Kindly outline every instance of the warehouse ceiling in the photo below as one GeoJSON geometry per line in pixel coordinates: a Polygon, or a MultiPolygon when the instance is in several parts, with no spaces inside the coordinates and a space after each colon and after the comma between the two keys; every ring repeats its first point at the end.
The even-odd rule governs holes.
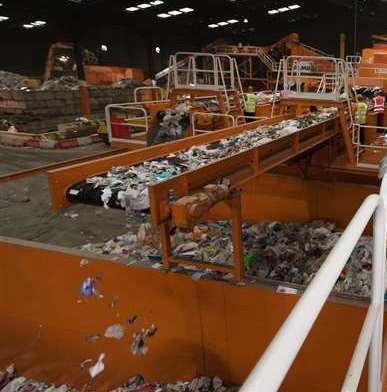
{"type": "MultiPolygon", "coordinates": [[[[38,21],[45,21],[47,25],[37,26],[41,29],[46,28],[50,25],[61,25],[69,29],[85,29],[92,25],[98,24],[113,25],[131,25],[145,30],[174,29],[191,27],[201,30],[211,28],[207,26],[230,20],[238,20],[234,24],[214,27],[213,30],[232,29],[238,31],[244,31],[253,30],[260,26],[271,26],[275,28],[278,24],[303,22],[315,20],[325,15],[340,23],[339,14],[346,11],[347,18],[351,18],[354,11],[354,0],[330,0],[326,1],[298,0],[170,0],[157,1],[145,0],[1,0],[0,17],[4,16],[10,18],[0,23],[0,27],[16,29],[30,29],[31,22],[38,21]],[[268,12],[290,6],[295,4],[301,7],[289,11],[269,14],[268,12]],[[182,9],[193,9],[193,12],[184,12],[178,15],[172,16],[167,13],[182,9]],[[148,8],[134,9],[140,4],[149,4],[148,8]],[[159,14],[167,14],[168,18],[159,18],[159,14]],[[163,3],[158,5],[152,5],[151,3],[163,3]],[[134,11],[126,11],[127,7],[134,11]]],[[[387,11],[387,2],[382,0],[358,0],[358,8],[359,18],[382,21],[387,11]]]]}

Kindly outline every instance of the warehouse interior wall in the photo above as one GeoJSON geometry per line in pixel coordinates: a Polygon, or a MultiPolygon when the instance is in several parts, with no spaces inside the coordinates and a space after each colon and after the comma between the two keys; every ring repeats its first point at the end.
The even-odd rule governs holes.
{"type": "MultiPolygon", "coordinates": [[[[347,37],[347,54],[354,54],[353,35],[353,12],[348,9],[341,9],[333,14],[328,11],[304,15],[303,19],[263,18],[257,23],[258,15],[247,24],[241,23],[221,29],[209,29],[206,25],[201,28],[191,25],[185,25],[180,21],[162,23],[158,22],[157,29],[150,30],[149,26],[101,23],[79,24],[70,27],[65,23],[52,25],[48,24],[44,29],[31,31],[14,27],[0,32],[0,46],[1,50],[0,69],[24,74],[40,78],[43,74],[48,50],[51,44],[58,41],[74,42],[76,38],[83,47],[96,53],[102,65],[112,65],[143,68],[148,78],[167,66],[169,55],[179,51],[200,51],[203,47],[219,38],[235,44],[240,43],[255,45],[267,45],[275,42],[287,34],[296,32],[300,34],[301,41],[336,56],[339,52],[339,35],[344,32],[347,37]],[[102,52],[99,47],[103,44],[108,46],[108,52],[102,52]],[[333,17],[341,23],[332,23],[333,17]],[[156,53],[155,47],[160,47],[160,53],[156,53]]],[[[358,32],[358,51],[371,45],[371,35],[384,29],[369,17],[359,19],[358,32]]]]}
{"type": "MultiPolygon", "coordinates": [[[[143,68],[147,77],[166,67],[168,63],[169,55],[181,50],[186,51],[201,50],[201,44],[189,38],[189,34],[182,33],[177,36],[172,36],[166,31],[156,35],[141,31],[132,31],[129,27],[117,26],[103,26],[85,31],[80,38],[81,46],[94,52],[99,59],[100,64],[139,68],[143,68]],[[100,48],[102,44],[108,46],[108,52],[102,52],[100,48]],[[158,45],[161,50],[160,54],[156,53],[155,49],[158,45]]],[[[34,77],[39,77],[43,75],[47,56],[50,45],[58,41],[73,42],[74,40],[71,34],[64,34],[53,28],[48,28],[44,30],[29,32],[22,30],[12,31],[12,40],[9,36],[0,34],[0,50],[8,55],[0,57],[0,70],[19,73],[34,77]]]]}

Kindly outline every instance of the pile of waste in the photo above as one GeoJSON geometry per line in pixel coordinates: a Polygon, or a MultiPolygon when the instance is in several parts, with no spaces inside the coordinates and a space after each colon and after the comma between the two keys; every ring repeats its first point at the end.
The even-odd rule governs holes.
{"type": "Polygon", "coordinates": [[[11,364],[4,372],[0,372],[0,392],[29,392],[33,391],[60,392],[76,392],[76,390],[70,386],[66,385],[62,385],[58,387],[51,385],[46,384],[38,381],[20,376],[17,375],[14,364],[11,364]]]}
{"type": "Polygon", "coordinates": [[[133,88],[139,87],[143,85],[143,83],[130,79],[124,78],[116,82],[111,85],[111,87],[116,88],[133,88]]]}
{"type": "MultiPolygon", "coordinates": [[[[42,85],[38,79],[31,79],[24,75],[0,70],[0,89],[28,91],[29,90],[40,90],[44,91],[49,90],[63,91],[70,90],[78,90],[79,88],[84,82],[73,76],[64,76],[57,78],[53,78],[44,82],[42,85]]],[[[115,88],[135,88],[143,85],[142,83],[134,80],[124,78],[108,86],[98,86],[94,88],[110,87],[115,88]]],[[[93,88],[93,85],[88,87],[93,88]]]]}
{"type": "Polygon", "coordinates": [[[28,77],[18,74],[10,72],[0,70],[0,89],[21,90],[29,89],[31,87],[30,80],[28,77]]]}
{"type": "MultiPolygon", "coordinates": [[[[200,377],[196,378],[191,381],[182,381],[172,384],[161,384],[147,383],[142,375],[138,375],[130,378],[126,384],[110,392],[129,392],[133,391],[152,392],[225,392],[238,391],[237,387],[232,389],[225,387],[223,381],[218,377],[211,378],[207,377],[200,377]]],[[[14,365],[10,365],[4,372],[0,372],[0,392],[77,392],[77,389],[65,384],[58,386],[51,385],[31,379],[20,376],[18,376],[14,365]]]]}
{"type": "Polygon", "coordinates": [[[362,95],[365,98],[372,100],[376,93],[382,90],[382,88],[380,87],[370,87],[354,86],[352,89],[352,91],[358,95],[362,95]]]}
{"type": "Polygon", "coordinates": [[[72,76],[63,76],[61,77],[48,80],[43,83],[40,89],[44,91],[45,90],[54,90],[58,91],[71,90],[78,90],[80,87],[84,82],[83,82],[72,76]]]}
{"type": "Polygon", "coordinates": [[[387,156],[386,156],[380,161],[379,166],[379,171],[378,175],[381,180],[387,172],[387,156]]]}
{"type": "Polygon", "coordinates": [[[138,375],[129,380],[128,384],[116,389],[111,392],[129,392],[133,391],[152,392],[225,392],[238,391],[239,388],[227,388],[219,377],[210,378],[208,377],[200,377],[196,378],[191,381],[182,381],[172,384],[147,384],[142,376],[138,375]]]}
{"type": "MultiPolygon", "coordinates": [[[[129,231],[125,234],[115,237],[107,242],[97,243],[90,243],[81,247],[81,250],[103,255],[107,255],[115,257],[123,257],[127,260],[127,264],[137,263],[147,260],[157,262],[161,261],[160,250],[160,243],[159,232],[148,221],[148,217],[144,217],[136,222],[132,222],[129,227],[128,225],[129,231]]],[[[134,216],[129,219],[133,221],[134,216]]]]}
{"type": "MultiPolygon", "coordinates": [[[[265,144],[284,136],[292,134],[307,127],[317,124],[335,116],[337,112],[337,108],[330,108],[298,118],[284,121],[270,126],[260,126],[256,129],[207,145],[194,146],[184,151],[167,155],[165,158],[148,161],[135,166],[114,167],[104,176],[98,176],[86,179],[86,183],[93,188],[105,207],[119,206],[128,210],[137,211],[143,211],[149,209],[148,185],[168,179],[189,170],[198,168],[257,146],[265,144]]],[[[77,188],[70,191],[82,198],[82,189],[77,188]]]]}
{"type": "Polygon", "coordinates": [[[154,140],[149,144],[159,144],[168,141],[176,140],[184,136],[184,132],[187,128],[189,124],[189,104],[183,103],[178,105],[174,108],[163,111],[158,114],[160,121],[158,132],[154,140]]]}
{"type": "Polygon", "coordinates": [[[280,94],[278,93],[276,94],[271,91],[263,91],[255,93],[257,101],[257,104],[264,104],[271,103],[274,101],[272,100],[277,100],[280,98],[280,94]]]}
{"type": "MultiPolygon", "coordinates": [[[[253,225],[243,224],[242,235],[246,273],[250,277],[306,286],[311,281],[342,233],[333,222],[317,220],[306,224],[271,222],[266,222],[253,225]]],[[[232,252],[231,229],[229,222],[221,221],[212,223],[197,225],[190,233],[176,232],[171,238],[174,256],[187,259],[232,266],[232,252]]],[[[129,233],[114,238],[106,243],[84,245],[81,249],[87,251],[125,259],[127,264],[150,262],[157,268],[161,267],[160,239],[158,231],[144,218],[144,223],[131,224],[129,233]]],[[[369,297],[371,284],[372,252],[372,238],[364,236],[359,241],[347,264],[334,288],[335,292],[369,297]]],[[[218,273],[206,271],[198,272],[197,268],[192,268],[194,279],[216,278],[218,273]]]]}

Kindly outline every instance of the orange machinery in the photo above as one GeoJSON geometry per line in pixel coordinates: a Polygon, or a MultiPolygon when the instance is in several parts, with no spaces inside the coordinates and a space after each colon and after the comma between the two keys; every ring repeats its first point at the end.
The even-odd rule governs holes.
{"type": "MultiPolygon", "coordinates": [[[[7,300],[0,302],[0,308],[4,317],[0,334],[1,338],[0,365],[5,366],[14,361],[23,375],[58,384],[66,383],[89,390],[106,391],[126,382],[129,375],[141,373],[149,381],[170,382],[203,374],[222,377],[229,385],[242,383],[300,296],[277,293],[274,286],[260,281],[241,281],[238,285],[210,280],[196,281],[183,274],[115,263],[109,256],[93,256],[88,253],[7,238],[0,238],[0,295],[7,300]],[[130,336],[150,324],[157,326],[158,332],[149,343],[149,354],[140,358],[130,354],[130,336]],[[102,338],[91,344],[85,337],[97,334],[116,322],[125,324],[125,337],[120,341],[102,338]],[[81,282],[88,276],[99,276],[101,298],[81,299],[78,294],[81,282]],[[106,354],[105,371],[92,381],[80,364],[90,358],[95,361],[102,352],[106,354]],[[139,316],[138,324],[128,325],[127,320],[134,315],[139,316]]],[[[149,188],[152,208],[152,221],[161,228],[164,267],[187,261],[173,259],[170,254],[169,229],[186,222],[185,212],[165,195],[173,188],[177,199],[196,192],[226,175],[231,181],[231,196],[207,211],[207,219],[233,219],[234,267],[223,272],[233,271],[237,278],[243,279],[243,266],[241,262],[240,225],[242,221],[274,220],[303,222],[322,218],[336,221],[342,228],[347,224],[365,196],[377,192],[378,181],[374,172],[355,170],[331,170],[330,163],[342,150],[341,120],[337,117],[301,131],[154,185],[149,188]],[[301,170],[304,159],[309,165],[301,170]]],[[[339,389],[346,371],[366,313],[365,305],[351,298],[331,297],[307,340],[281,388],[284,392],[322,390],[333,391],[339,389]]],[[[70,186],[90,176],[102,174],[114,166],[132,165],[197,145],[209,143],[253,129],[260,125],[275,123],[290,116],[284,115],[277,118],[256,122],[160,145],[55,169],[48,173],[53,208],[57,211],[70,205],[65,195],[70,186]]],[[[366,391],[367,375],[363,375],[358,391],[366,391]]]]}
{"type": "MultiPolygon", "coordinates": [[[[229,384],[241,384],[299,297],[284,295],[275,291],[276,286],[267,282],[244,280],[241,239],[241,222],[269,220],[303,222],[315,219],[327,219],[335,221],[342,227],[348,224],[364,197],[377,191],[378,182],[375,171],[359,170],[352,165],[344,168],[331,167],[331,162],[345,150],[347,163],[351,161],[347,127],[342,109],[340,116],[162,182],[149,186],[152,220],[160,228],[164,269],[158,270],[115,263],[107,256],[92,256],[88,253],[0,237],[0,297],[7,299],[0,302],[0,309],[5,316],[0,333],[0,365],[5,366],[14,361],[23,374],[57,384],[68,383],[87,390],[106,391],[127,381],[128,375],[141,373],[150,381],[169,382],[205,374],[211,376],[219,375],[229,384]],[[235,264],[231,268],[197,263],[198,267],[234,273],[237,282],[196,281],[181,273],[171,273],[170,267],[175,264],[188,264],[187,260],[176,259],[171,256],[170,229],[193,223],[187,213],[177,202],[226,176],[230,181],[229,196],[205,212],[205,220],[232,219],[235,264]],[[147,356],[139,358],[130,354],[130,336],[150,324],[158,326],[157,335],[149,342],[150,350],[147,356]],[[88,276],[98,276],[103,296],[99,298],[81,299],[78,294],[81,282],[88,276]],[[116,323],[125,323],[125,338],[120,341],[102,338],[91,344],[84,337],[97,334],[116,323]],[[106,354],[105,372],[92,381],[80,364],[91,357],[95,361],[102,352],[106,354]],[[139,316],[139,325],[128,325],[127,320],[134,315],[139,316]],[[175,201],[168,197],[170,189],[175,191],[175,201]]],[[[282,386],[283,391],[338,390],[345,374],[366,312],[364,304],[351,298],[331,297],[282,386]]],[[[56,212],[70,205],[65,193],[74,184],[88,177],[105,173],[114,166],[133,165],[194,146],[210,143],[292,117],[285,112],[281,116],[187,138],[178,141],[50,170],[49,183],[53,207],[56,212]]],[[[316,101],[295,101],[281,102],[288,107],[296,106],[296,112],[316,101]]],[[[367,374],[363,374],[359,390],[366,391],[367,374]]]]}
{"type": "Polygon", "coordinates": [[[112,66],[90,65],[84,65],[85,77],[87,82],[94,85],[109,85],[119,81],[123,79],[129,79],[134,81],[141,82],[144,80],[144,73],[143,69],[137,68],[132,68],[112,66]]]}
{"type": "Polygon", "coordinates": [[[372,48],[363,49],[362,53],[361,62],[357,66],[357,75],[356,84],[362,86],[368,86],[373,87],[377,86],[382,88],[387,89],[387,43],[375,43],[372,48]]]}
{"type": "MultiPolygon", "coordinates": [[[[5,366],[12,357],[23,374],[56,383],[70,383],[81,389],[86,383],[91,390],[105,391],[125,382],[130,374],[142,373],[149,380],[162,382],[188,378],[201,374],[218,375],[231,384],[241,384],[299,296],[285,296],[262,284],[243,282],[238,286],[212,281],[195,281],[183,275],[139,267],[129,267],[111,262],[108,256],[93,256],[77,251],[10,239],[0,238],[1,295],[10,301],[1,301],[0,308],[6,315],[0,335],[5,342],[0,358],[0,365],[5,366]],[[150,343],[149,355],[140,359],[131,355],[126,336],[121,342],[103,338],[94,344],[87,343],[85,337],[136,314],[141,320],[138,325],[127,327],[129,335],[148,323],[154,323],[159,331],[150,343]],[[87,301],[78,299],[77,290],[85,276],[101,276],[100,285],[104,298],[87,301]],[[97,358],[101,352],[106,353],[105,372],[90,382],[89,375],[78,365],[88,358],[97,358]],[[79,266],[82,259],[89,260],[86,266],[79,266]],[[18,286],[10,277],[18,275],[18,286]]],[[[165,266],[187,261],[171,259],[168,237],[170,225],[178,224],[182,216],[175,205],[166,198],[167,189],[175,189],[177,197],[184,196],[225,175],[229,176],[234,186],[233,197],[220,203],[209,212],[208,219],[233,219],[235,260],[234,272],[243,279],[243,266],[240,261],[240,224],[242,220],[254,221],[269,219],[301,222],[319,218],[332,219],[345,227],[365,195],[375,192],[375,185],[352,185],[349,173],[332,173],[327,177],[321,168],[330,158],[341,138],[339,120],[335,118],[295,134],[155,185],[150,188],[153,223],[160,224],[165,266]],[[280,174],[287,168],[280,165],[309,154],[316,157],[308,176],[304,177],[280,174]],[[262,175],[268,171],[277,175],[262,175]]],[[[366,311],[357,301],[342,299],[338,304],[334,299],[329,302],[283,385],[283,391],[318,390],[337,390],[345,373],[366,311]],[[332,362],[333,349],[337,354],[332,362]]],[[[175,142],[117,155],[50,171],[49,180],[53,206],[56,211],[69,205],[65,195],[69,186],[87,177],[103,173],[113,166],[132,165],[198,144],[208,143],[254,128],[258,125],[274,123],[286,117],[273,119],[188,138],[175,142]]],[[[364,374],[359,390],[365,390],[366,378],[364,374]]]]}
{"type": "MultiPolygon", "coordinates": [[[[228,127],[232,125],[227,117],[221,115],[229,112],[231,115],[238,116],[243,114],[240,98],[236,92],[232,97],[233,101],[233,105],[231,113],[226,106],[226,102],[223,92],[218,90],[201,89],[177,88],[171,90],[168,99],[162,99],[156,88],[144,88],[138,98],[142,102],[132,103],[123,107],[122,114],[117,114],[112,121],[112,134],[111,141],[114,146],[136,149],[148,145],[152,135],[159,125],[158,112],[176,107],[179,103],[186,102],[190,105],[190,114],[191,123],[184,136],[192,136],[192,114],[198,112],[204,113],[209,113],[209,116],[204,115],[195,117],[195,126],[208,131],[213,131],[228,127]],[[211,112],[206,106],[202,104],[205,99],[213,99],[217,102],[218,112],[211,112]],[[124,112],[128,105],[131,108],[141,107],[142,115],[139,110],[133,117],[124,112]],[[142,101],[143,93],[145,93],[146,100],[142,101]],[[144,124],[144,119],[146,113],[146,124],[144,124]],[[219,112],[219,116],[215,115],[219,112]]],[[[112,111],[116,106],[119,111],[119,105],[112,105],[112,111]]]]}
{"type": "Polygon", "coordinates": [[[256,82],[261,83],[267,90],[275,86],[279,62],[281,58],[289,56],[298,56],[329,57],[330,55],[318,49],[312,47],[301,42],[299,34],[293,33],[286,36],[273,44],[265,46],[239,45],[230,45],[221,40],[216,41],[205,47],[203,51],[206,52],[229,55],[237,60],[241,80],[246,83],[252,83],[256,82]]]}
{"type": "MultiPolygon", "coordinates": [[[[140,82],[144,81],[144,73],[143,69],[112,66],[104,66],[89,64],[84,64],[85,78],[86,82],[95,85],[108,85],[123,79],[128,79],[140,82]]],[[[50,46],[46,62],[44,80],[48,80],[52,77],[54,73],[58,76],[69,74],[74,74],[72,65],[74,62],[74,47],[73,43],[57,42],[50,46]],[[63,68],[68,68],[67,73],[62,69],[63,68]]]]}

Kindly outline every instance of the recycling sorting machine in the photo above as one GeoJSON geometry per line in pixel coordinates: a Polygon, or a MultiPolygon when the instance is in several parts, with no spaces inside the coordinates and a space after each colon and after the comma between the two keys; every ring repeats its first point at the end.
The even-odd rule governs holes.
{"type": "MultiPolygon", "coordinates": [[[[319,57],[315,59],[313,72],[305,68],[305,57],[291,56],[281,61],[284,83],[280,108],[281,116],[187,138],[179,141],[143,149],[137,152],[120,154],[116,156],[49,172],[49,180],[53,208],[57,211],[69,205],[69,201],[88,202],[87,200],[80,200],[68,191],[73,185],[93,176],[102,174],[115,166],[131,166],[150,160],[159,159],[169,154],[179,152],[191,147],[218,143],[223,139],[242,134],[259,126],[274,124],[301,113],[312,106],[336,108],[337,114],[335,118],[313,125],[244,151],[240,151],[222,159],[162,181],[149,185],[150,210],[153,224],[159,227],[160,231],[164,266],[169,267],[174,263],[193,264],[190,260],[174,259],[171,255],[170,232],[174,227],[190,229],[196,223],[205,220],[213,207],[222,201],[226,216],[232,221],[232,231],[234,255],[234,267],[204,263],[193,262],[197,266],[222,271],[232,272],[238,281],[243,277],[243,268],[241,234],[242,214],[241,210],[243,186],[263,174],[276,169],[280,170],[283,164],[301,156],[313,155],[318,148],[327,150],[329,156],[323,164],[322,172],[330,166],[339,153],[346,156],[347,163],[355,170],[355,157],[351,134],[353,122],[347,75],[344,62],[339,59],[319,57]],[[196,216],[189,212],[190,207],[179,202],[185,197],[203,192],[203,188],[209,185],[216,186],[223,177],[227,179],[229,186],[225,193],[196,216]],[[302,84],[307,81],[316,91],[304,91],[302,84]],[[322,89],[320,84],[329,81],[322,89]],[[171,201],[171,192],[174,196],[171,201]]],[[[357,173],[361,176],[371,174],[366,171],[357,173]]]]}
{"type": "Polygon", "coordinates": [[[235,60],[226,55],[216,55],[205,53],[179,52],[172,56],[165,75],[168,79],[165,92],[159,87],[140,87],[135,90],[134,103],[115,105],[107,105],[106,110],[106,120],[110,142],[121,147],[125,145],[132,149],[142,147],[150,144],[152,130],[158,126],[159,120],[157,114],[161,111],[175,108],[179,103],[187,102],[189,106],[190,126],[184,133],[184,137],[192,135],[199,123],[207,122],[207,126],[210,130],[226,128],[232,125],[235,117],[242,116],[243,91],[238,69],[235,60]],[[205,103],[210,101],[211,107],[205,103]]]}
{"type": "MultiPolygon", "coordinates": [[[[53,382],[72,382],[79,387],[91,384],[88,375],[78,364],[89,358],[97,358],[102,352],[107,354],[105,372],[91,383],[94,390],[103,391],[126,382],[128,372],[144,374],[148,379],[167,382],[200,374],[219,375],[229,383],[242,384],[299,297],[284,295],[270,288],[245,281],[241,227],[243,222],[256,222],[264,219],[303,222],[318,218],[335,220],[341,228],[346,226],[365,197],[379,191],[376,170],[357,167],[353,151],[351,109],[348,100],[348,89],[341,61],[331,59],[328,67],[323,66],[320,58],[321,72],[305,71],[302,62],[291,59],[283,68],[285,85],[280,104],[280,115],[159,145],[128,151],[56,168],[48,172],[52,208],[57,213],[74,203],[89,202],[78,198],[70,192],[75,186],[82,187],[91,176],[103,176],[115,166],[133,166],[181,152],[195,146],[218,145],[222,140],[235,138],[301,115],[313,106],[337,108],[336,115],[219,159],[148,186],[151,220],[160,230],[163,270],[114,263],[109,256],[96,256],[78,251],[4,238],[0,238],[2,290],[9,301],[1,301],[0,312],[8,315],[0,332],[7,341],[0,363],[5,365],[5,359],[15,358],[35,376],[53,382]],[[186,230],[198,223],[221,219],[232,220],[233,264],[229,266],[201,262],[173,257],[170,235],[175,228],[186,230]],[[136,315],[146,323],[154,323],[159,330],[151,344],[149,355],[142,358],[128,356],[127,342],[101,339],[92,345],[84,339],[109,325],[122,321],[130,329],[125,317],[136,315]],[[211,280],[197,281],[183,274],[171,273],[172,267],[181,264],[233,274],[236,285],[211,280]],[[102,297],[84,300],[77,296],[80,284],[86,276],[97,276],[103,290],[102,297]],[[210,192],[215,196],[211,202],[194,211],[186,200],[210,192]],[[311,77],[310,86],[317,86],[315,91],[303,91],[301,81],[311,77]],[[10,277],[17,272],[21,283],[16,286],[10,277]],[[317,81],[325,73],[325,87],[317,81]],[[23,306],[27,295],[30,302],[26,310],[23,306]],[[37,361],[47,364],[46,368],[36,365],[37,361]]],[[[338,390],[349,364],[366,312],[364,301],[332,298],[327,304],[281,388],[285,391],[314,390],[338,390]],[[341,350],[332,362],[333,348],[341,350]]],[[[366,391],[367,374],[363,374],[359,386],[360,391],[366,391]]]]}

